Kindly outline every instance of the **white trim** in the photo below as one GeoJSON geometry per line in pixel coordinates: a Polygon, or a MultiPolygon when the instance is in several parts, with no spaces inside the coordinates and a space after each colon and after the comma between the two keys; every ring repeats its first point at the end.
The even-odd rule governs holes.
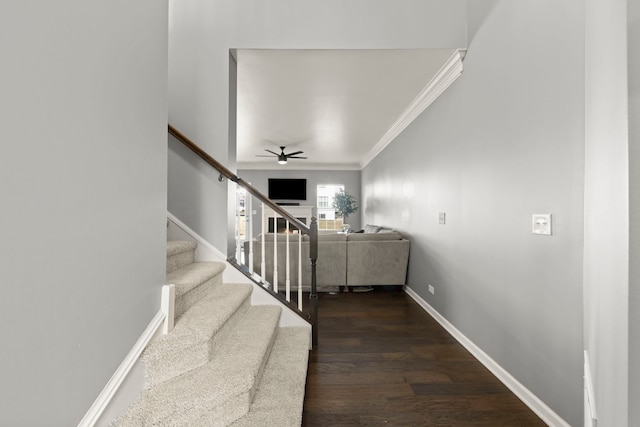
{"type": "Polygon", "coordinates": [[[147,327],[106,385],[102,391],[78,425],[78,427],[91,427],[95,425],[122,383],[129,373],[138,359],[142,352],[151,341],[164,323],[165,314],[160,310],[151,321],[147,327]]]}
{"type": "Polygon", "coordinates": [[[162,331],[163,335],[166,335],[172,331],[174,327],[175,315],[175,285],[173,284],[163,285],[162,291],[161,302],[161,310],[165,316],[163,324],[162,331]]]}
{"type": "Polygon", "coordinates": [[[584,389],[585,409],[584,407],[585,415],[585,427],[595,427],[597,424],[597,415],[595,403],[596,403],[590,364],[588,353],[585,349],[584,354],[584,389]]]}
{"type": "Polygon", "coordinates": [[[225,255],[188,226],[168,211],[167,216],[170,223],[167,233],[168,240],[187,240],[197,243],[195,254],[196,261],[215,261],[225,263],[226,267],[223,273],[223,281],[226,283],[254,283],[229,263],[225,255]]]}
{"type": "Polygon", "coordinates": [[[570,427],[570,425],[557,414],[488,355],[461,332],[413,290],[406,285],[403,290],[437,321],[459,342],[522,401],[548,425],[554,427],[570,427]]]}
{"type": "Polygon", "coordinates": [[[196,259],[198,256],[198,248],[204,249],[213,255],[217,260],[222,261],[226,261],[226,255],[216,248],[211,244],[195,232],[170,212],[167,212],[167,218],[193,239],[198,245],[198,247],[196,250],[196,259]]]}
{"type": "Polygon", "coordinates": [[[390,128],[364,158],[360,164],[361,170],[378,155],[406,128],[457,79],[462,74],[463,68],[463,59],[465,51],[461,50],[456,50],[443,66],[418,95],[390,128]]]}

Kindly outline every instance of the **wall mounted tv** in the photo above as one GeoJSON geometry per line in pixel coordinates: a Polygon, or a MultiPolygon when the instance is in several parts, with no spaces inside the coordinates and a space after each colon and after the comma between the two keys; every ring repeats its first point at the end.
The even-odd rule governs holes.
{"type": "Polygon", "coordinates": [[[268,180],[268,197],[273,200],[306,200],[306,179],[292,179],[270,178],[268,180]]]}

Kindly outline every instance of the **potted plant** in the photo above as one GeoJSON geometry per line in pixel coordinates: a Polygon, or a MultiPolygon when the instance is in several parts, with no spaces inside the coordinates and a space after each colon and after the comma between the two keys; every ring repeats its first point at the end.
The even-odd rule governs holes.
{"type": "Polygon", "coordinates": [[[358,208],[357,203],[355,197],[348,193],[343,190],[335,194],[334,199],[333,206],[337,214],[342,217],[343,221],[343,232],[348,233],[350,226],[346,223],[347,219],[350,214],[356,212],[358,208]]]}

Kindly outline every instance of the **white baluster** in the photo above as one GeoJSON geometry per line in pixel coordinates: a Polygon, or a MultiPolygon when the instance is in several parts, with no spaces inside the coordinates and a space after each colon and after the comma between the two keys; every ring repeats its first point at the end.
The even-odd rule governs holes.
{"type": "Polygon", "coordinates": [[[290,302],[290,252],[289,243],[290,239],[289,232],[289,220],[286,220],[286,226],[285,230],[286,236],[286,264],[285,296],[287,302],[290,302]]]}
{"type": "Polygon", "coordinates": [[[302,234],[299,230],[298,235],[298,310],[302,311],[302,234]]]}
{"type": "Polygon", "coordinates": [[[261,278],[263,283],[266,283],[266,267],[265,256],[266,258],[265,251],[265,224],[266,216],[264,203],[262,203],[262,222],[261,245],[261,278]]]}
{"type": "Polygon", "coordinates": [[[274,239],[273,274],[273,289],[276,294],[278,291],[278,260],[277,241],[277,237],[278,233],[277,224],[278,215],[274,212],[274,239]]]}
{"type": "Polygon", "coordinates": [[[249,193],[245,201],[245,209],[247,221],[247,237],[249,245],[248,263],[245,259],[245,265],[248,265],[249,271],[252,275],[254,271],[253,260],[253,235],[252,231],[253,225],[252,197],[249,193]]]}
{"type": "Polygon", "coordinates": [[[241,259],[242,248],[241,250],[240,229],[241,216],[240,213],[240,201],[239,190],[236,184],[235,189],[235,210],[236,214],[235,219],[235,231],[236,253],[236,261],[240,263],[242,258],[241,259]]]}

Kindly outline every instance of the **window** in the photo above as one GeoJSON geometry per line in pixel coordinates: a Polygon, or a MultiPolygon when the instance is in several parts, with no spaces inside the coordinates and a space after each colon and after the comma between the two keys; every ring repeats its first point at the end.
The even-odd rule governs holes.
{"type": "Polygon", "coordinates": [[[339,192],[344,191],[344,184],[322,184],[317,186],[317,193],[318,223],[318,228],[321,230],[342,230],[342,218],[337,217],[335,210],[333,207],[334,195],[339,192]]]}
{"type": "Polygon", "coordinates": [[[238,186],[236,190],[236,230],[237,238],[241,240],[245,240],[246,239],[248,220],[248,216],[246,211],[247,201],[248,196],[245,189],[239,186],[238,186]]]}

